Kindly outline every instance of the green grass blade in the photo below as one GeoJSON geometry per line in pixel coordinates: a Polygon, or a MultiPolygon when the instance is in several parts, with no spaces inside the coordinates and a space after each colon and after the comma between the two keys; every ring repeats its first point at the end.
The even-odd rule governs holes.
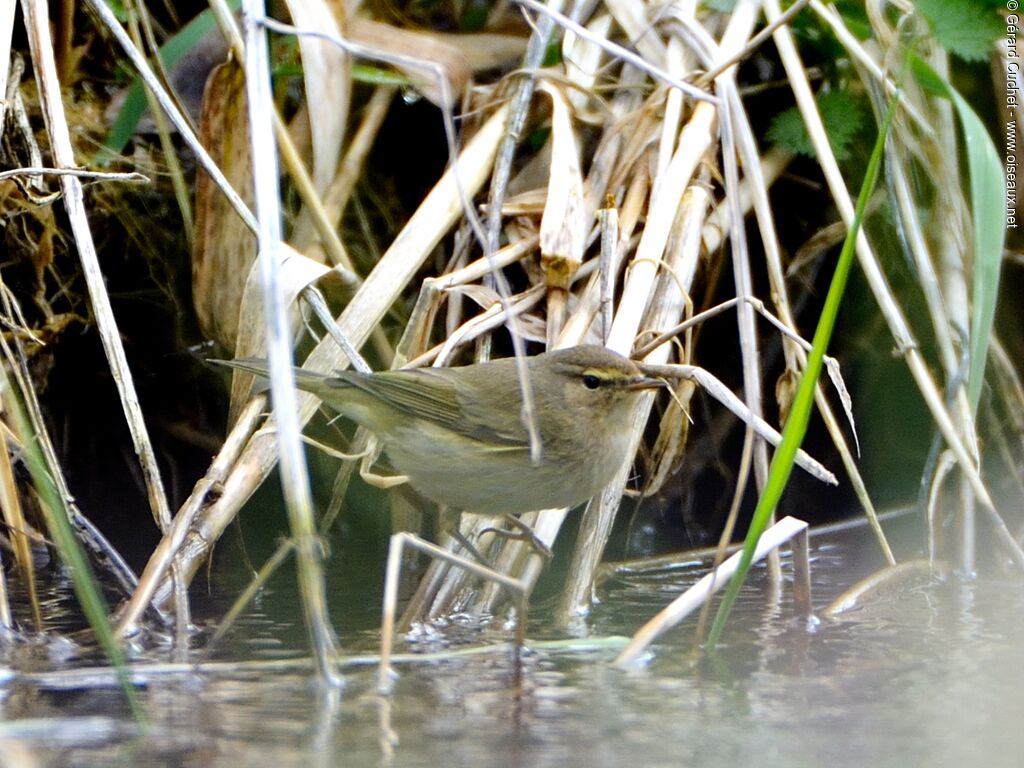
{"type": "MultiPolygon", "coordinates": [[[[126,98],[111,127],[103,146],[93,161],[98,164],[108,163],[120,154],[132,137],[137,126],[147,107],[147,101],[141,78],[135,77],[128,91],[126,98]]],[[[165,68],[170,69],[192,50],[207,33],[215,28],[216,21],[211,9],[206,9],[189,22],[160,48],[159,57],[165,68]]],[[[239,6],[241,0],[229,0],[228,5],[234,12],[239,6]]]]}
{"type": "Polygon", "coordinates": [[[855,256],[856,241],[868,202],[878,177],[886,138],[889,132],[898,95],[891,100],[873,149],[858,199],[852,224],[843,246],[813,339],[813,346],[799,383],[790,414],[784,426],[781,443],[773,456],[765,489],[759,500],[745,540],[740,563],[726,590],[708,637],[707,648],[713,650],[719,639],[732,607],[749,570],[757,543],[768,524],[788,481],[796,455],[806,432],[813,406],[814,391],[823,365],[823,361],[838,315],[838,311],[855,256]]]}
{"type": "Polygon", "coordinates": [[[985,126],[970,106],[950,84],[919,57],[913,56],[912,61],[914,72],[921,84],[953,103],[963,133],[970,187],[973,234],[972,302],[970,336],[970,364],[968,390],[972,411],[976,412],[982,389],[998,293],[1007,219],[1005,175],[998,153],[985,126]]]}
{"type": "Polygon", "coordinates": [[[15,395],[5,368],[0,365],[0,391],[8,396],[3,399],[24,447],[24,456],[34,487],[38,493],[49,534],[70,574],[75,592],[84,613],[101,647],[115,669],[137,724],[145,728],[146,721],[129,672],[124,655],[108,619],[108,609],[89,563],[71,527],[68,511],[52,477],[21,403],[15,395]]]}

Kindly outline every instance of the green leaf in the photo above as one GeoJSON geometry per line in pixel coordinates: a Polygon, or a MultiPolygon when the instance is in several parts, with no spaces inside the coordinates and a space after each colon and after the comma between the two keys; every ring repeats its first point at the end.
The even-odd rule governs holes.
{"type": "Polygon", "coordinates": [[[973,254],[970,343],[970,363],[968,389],[972,410],[976,412],[982,388],[998,293],[1006,227],[1017,224],[1006,207],[1007,181],[999,155],[982,121],[958,92],[926,63],[918,57],[912,56],[912,65],[918,80],[952,101],[963,133],[970,184],[971,207],[973,223],[972,238],[973,254]]]}
{"type": "Polygon", "coordinates": [[[1004,23],[992,5],[984,0],[915,0],[916,8],[928,22],[938,43],[961,58],[968,61],[983,61],[992,49],[994,42],[1003,34],[1004,23]]]}
{"type": "MultiPolygon", "coordinates": [[[[841,161],[850,157],[849,147],[865,123],[866,112],[862,102],[846,91],[828,91],[818,94],[816,102],[828,135],[830,145],[837,159],[841,161]]],[[[777,115],[772,121],[767,134],[769,141],[793,153],[814,157],[815,152],[798,108],[792,107],[777,115]]]]}
{"type": "Polygon", "coordinates": [[[773,144],[792,153],[813,157],[814,151],[800,113],[795,106],[787,109],[775,116],[772,120],[767,133],[768,140],[773,144]]]}
{"type": "Polygon", "coordinates": [[[562,62],[562,49],[560,39],[553,38],[551,43],[547,47],[542,63],[542,67],[552,67],[562,62]]]}
{"type": "MultiPolygon", "coordinates": [[[[136,76],[129,88],[127,96],[111,127],[104,144],[94,161],[99,164],[108,163],[120,154],[132,137],[140,119],[148,106],[141,78],[136,76]]],[[[160,59],[166,69],[170,69],[189,53],[209,31],[215,28],[216,21],[211,10],[207,9],[195,17],[161,47],[159,53],[160,59]]],[[[229,0],[228,5],[234,12],[239,6],[241,0],[229,0]]]]}

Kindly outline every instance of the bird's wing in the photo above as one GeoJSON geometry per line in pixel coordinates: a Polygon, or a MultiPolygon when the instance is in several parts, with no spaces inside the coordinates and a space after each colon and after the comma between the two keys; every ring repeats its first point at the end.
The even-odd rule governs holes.
{"type": "Polygon", "coordinates": [[[342,386],[348,385],[362,390],[402,413],[414,418],[418,418],[449,426],[458,421],[459,411],[453,387],[447,380],[435,375],[428,369],[417,369],[380,372],[368,375],[350,371],[336,371],[335,375],[342,386]]]}
{"type": "Polygon", "coordinates": [[[397,411],[410,417],[437,424],[480,443],[484,446],[496,450],[519,450],[524,446],[523,436],[512,430],[496,430],[481,426],[481,421],[472,413],[467,413],[467,403],[452,380],[439,370],[426,368],[381,372],[368,376],[349,371],[337,371],[338,378],[346,384],[360,389],[388,404],[397,411]]]}

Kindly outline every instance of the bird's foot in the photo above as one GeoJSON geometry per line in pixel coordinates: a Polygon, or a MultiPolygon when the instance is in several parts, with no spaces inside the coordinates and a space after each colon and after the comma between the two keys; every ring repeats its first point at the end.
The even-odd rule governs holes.
{"type": "Polygon", "coordinates": [[[489,532],[501,537],[525,542],[529,544],[534,551],[546,561],[550,561],[553,557],[553,553],[550,547],[538,537],[535,531],[528,525],[512,515],[505,515],[504,518],[510,525],[519,530],[513,531],[501,528],[488,527],[482,530],[481,534],[489,532]]]}

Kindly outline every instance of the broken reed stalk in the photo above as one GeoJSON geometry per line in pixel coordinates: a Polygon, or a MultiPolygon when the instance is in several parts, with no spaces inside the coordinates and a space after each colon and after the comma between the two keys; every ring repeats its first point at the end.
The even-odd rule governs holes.
{"type": "MultiPolygon", "coordinates": [[[[737,552],[707,574],[663,609],[634,634],[626,648],[622,650],[613,663],[616,667],[627,668],[636,664],[651,644],[661,635],[678,624],[708,601],[713,594],[728,584],[740,563],[741,553],[737,552]]],[[[761,560],[772,551],[791,541],[794,554],[794,601],[797,612],[805,618],[812,617],[810,595],[809,564],[807,538],[808,523],[792,517],[785,517],[766,530],[759,541],[753,557],[754,562],[761,560]]]]}

